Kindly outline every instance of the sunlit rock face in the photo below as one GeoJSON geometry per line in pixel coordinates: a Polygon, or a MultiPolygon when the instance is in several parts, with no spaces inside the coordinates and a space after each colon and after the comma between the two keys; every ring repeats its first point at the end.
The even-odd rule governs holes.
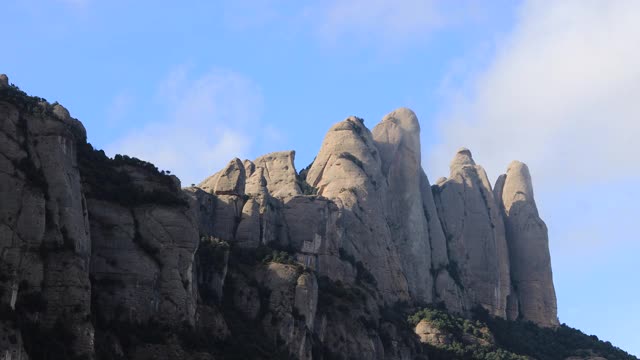
{"type": "Polygon", "coordinates": [[[503,220],[484,169],[475,163],[469,150],[462,147],[456,154],[450,165],[450,175],[447,180],[439,182],[434,188],[438,212],[447,240],[447,245],[450,263],[450,272],[458,282],[462,291],[462,305],[468,309],[479,304],[494,316],[506,317],[507,299],[510,293],[510,279],[509,256],[506,240],[503,220]]]}
{"type": "Polygon", "coordinates": [[[556,298],[552,275],[547,227],[542,219],[540,219],[534,198],[532,182],[528,167],[521,162],[513,161],[508,167],[506,174],[499,176],[494,189],[496,199],[500,204],[503,213],[509,250],[511,266],[511,276],[514,289],[514,305],[509,309],[510,317],[514,319],[519,317],[543,326],[558,326],[556,298]]]}
{"type": "Polygon", "coordinates": [[[84,127],[60,105],[52,105],[16,90],[0,75],[0,304],[6,316],[0,319],[0,347],[19,359],[50,348],[49,342],[33,348],[33,334],[20,325],[28,321],[39,334],[67,347],[73,354],[99,358],[106,353],[126,358],[213,359],[232,353],[245,358],[277,358],[320,359],[334,355],[357,359],[414,359],[424,355],[420,341],[446,343],[449,335],[422,321],[414,329],[406,326],[406,312],[431,303],[466,317],[478,306],[501,318],[530,320],[545,327],[558,325],[546,227],[538,216],[528,168],[514,161],[492,190],[484,169],[476,164],[467,148],[455,153],[449,176],[431,184],[421,165],[420,124],[414,112],[402,107],[389,113],[370,131],[359,117],[349,117],[329,128],[314,162],[299,173],[295,168],[293,151],[274,152],[251,160],[235,159],[196,186],[181,189],[179,180],[138,159],[121,156],[110,159],[87,144],[84,127]]]}

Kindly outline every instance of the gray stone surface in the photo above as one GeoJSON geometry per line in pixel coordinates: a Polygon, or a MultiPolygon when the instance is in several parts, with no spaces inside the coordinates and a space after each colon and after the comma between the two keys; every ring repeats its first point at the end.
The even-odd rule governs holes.
{"type": "Polygon", "coordinates": [[[414,331],[420,338],[420,342],[435,346],[440,346],[447,345],[451,344],[453,340],[453,336],[449,333],[446,332],[435,326],[426,320],[421,320],[415,327],[414,331]]]}
{"type": "Polygon", "coordinates": [[[356,276],[352,265],[342,260],[340,254],[343,236],[345,230],[342,226],[341,213],[340,209],[332,200],[313,196],[298,196],[290,199],[284,204],[283,214],[287,224],[290,242],[290,246],[297,250],[297,257],[301,263],[323,275],[332,279],[352,282],[356,276]]]}
{"type": "Polygon", "coordinates": [[[391,231],[387,222],[384,208],[386,204],[387,188],[386,179],[382,174],[380,157],[371,133],[357,117],[350,117],[332,127],[327,134],[316,158],[307,175],[307,182],[318,189],[318,194],[334,201],[342,211],[341,222],[342,229],[349,229],[343,232],[341,246],[343,253],[353,256],[355,262],[360,261],[373,276],[384,301],[391,302],[409,299],[409,291],[406,278],[403,273],[401,259],[391,239],[391,231]]]}
{"type": "Polygon", "coordinates": [[[244,195],[246,176],[244,164],[237,158],[233,158],[224,169],[201,182],[198,187],[213,194],[220,195],[231,195],[240,196],[244,195]]]}
{"type": "Polygon", "coordinates": [[[472,306],[480,305],[496,316],[506,318],[507,298],[510,292],[509,255],[506,242],[504,226],[501,213],[494,199],[491,187],[484,169],[480,166],[476,165],[468,149],[462,148],[456,154],[450,166],[450,177],[445,181],[439,182],[435,189],[436,206],[447,238],[449,261],[450,259],[449,273],[459,284],[463,291],[462,304],[468,311],[472,306]]]}
{"type": "Polygon", "coordinates": [[[0,74],[0,88],[8,87],[9,85],[9,80],[7,75],[5,74],[0,74]]]}
{"type": "MultiPolygon", "coordinates": [[[[88,272],[90,248],[89,226],[76,155],[78,141],[85,141],[84,129],[80,123],[69,118],[61,119],[54,113],[58,108],[42,102],[35,106],[52,110],[54,114],[27,111],[18,103],[0,98],[0,200],[0,253],[2,257],[0,272],[6,275],[0,283],[2,305],[12,306],[26,297],[42,297],[48,300],[43,312],[37,315],[43,328],[50,328],[59,319],[69,323],[78,339],[74,350],[79,353],[89,353],[92,349],[94,332],[91,323],[87,320],[90,313],[90,289],[88,272]]],[[[22,344],[17,344],[15,350],[19,353],[22,344]]]]}
{"type": "MultiPolygon", "coordinates": [[[[303,195],[292,151],[275,152],[250,161],[236,159],[195,187],[181,189],[178,177],[164,178],[141,165],[118,165],[100,176],[125,176],[133,186],[124,191],[161,192],[186,200],[186,204],[145,201],[139,203],[94,197],[79,173],[77,151],[86,140],[85,128],[62,105],[39,102],[31,112],[0,97],[0,306],[10,309],[29,296],[43,296],[48,304],[34,315],[46,330],[59,319],[71,327],[76,337],[74,352],[92,357],[96,341],[114,354],[127,354],[131,359],[160,358],[208,359],[212,356],[188,349],[174,336],[160,344],[142,343],[127,349],[114,333],[100,328],[95,333],[89,315],[141,325],[156,321],[165,328],[196,331],[211,341],[228,340],[239,329],[264,336],[263,343],[276,344],[298,359],[312,359],[314,343],[352,359],[414,359],[418,343],[382,316],[400,302],[409,306],[442,301],[449,310],[465,314],[479,304],[496,316],[514,318],[521,316],[544,326],[557,326],[555,295],[552,281],[546,227],[538,215],[527,167],[515,161],[498,181],[494,194],[483,169],[474,162],[468,149],[460,149],[451,164],[451,175],[431,185],[421,166],[420,127],[414,112],[403,107],[390,113],[370,133],[360,118],[350,117],[334,125],[327,134],[316,159],[306,174],[306,182],[317,189],[317,195],[303,195]],[[206,257],[199,257],[214,243],[206,257]]],[[[21,338],[12,322],[0,320],[0,346],[9,350],[13,359],[25,353],[21,338]],[[4,339],[15,336],[16,343],[9,344],[4,339]]],[[[446,342],[422,322],[415,331],[422,338],[446,342]]],[[[0,87],[7,86],[7,77],[0,77],[0,87]]]]}
{"type": "Polygon", "coordinates": [[[294,163],[295,155],[295,151],[284,151],[271,153],[257,158],[253,161],[257,169],[263,169],[262,176],[266,182],[266,186],[272,197],[279,198],[286,198],[302,194],[297,183],[296,171],[294,163]]]}
{"type": "Polygon", "coordinates": [[[383,209],[392,234],[391,239],[394,243],[402,260],[403,271],[412,299],[423,302],[432,302],[434,294],[434,281],[431,269],[441,266],[446,268],[447,260],[445,240],[432,197],[429,182],[421,167],[420,127],[416,115],[408,108],[400,108],[386,115],[372,131],[374,142],[381,158],[381,170],[387,185],[386,202],[383,209]]]}
{"type": "Polygon", "coordinates": [[[506,175],[501,175],[496,182],[495,191],[495,196],[500,203],[504,215],[506,231],[506,238],[508,243],[511,263],[511,278],[515,288],[517,299],[512,306],[512,315],[517,314],[524,318],[540,325],[550,327],[559,325],[557,317],[557,306],[550,259],[547,227],[539,216],[534,197],[532,182],[528,167],[521,162],[513,161],[508,167],[506,175]]]}
{"type": "Polygon", "coordinates": [[[152,319],[168,324],[185,321],[193,324],[196,309],[195,294],[195,280],[193,276],[193,259],[198,243],[197,219],[192,212],[184,212],[182,209],[162,206],[147,206],[128,208],[104,201],[89,200],[88,206],[91,217],[91,229],[93,244],[91,274],[96,280],[94,288],[96,292],[100,311],[122,320],[144,322],[152,319]],[[124,314],[117,313],[123,305],[128,311],[124,314]]]}

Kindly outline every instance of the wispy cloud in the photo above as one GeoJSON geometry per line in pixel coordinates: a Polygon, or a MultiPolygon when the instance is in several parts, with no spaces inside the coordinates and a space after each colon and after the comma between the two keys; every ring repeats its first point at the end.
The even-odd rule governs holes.
{"type": "Polygon", "coordinates": [[[516,27],[506,41],[498,45],[496,56],[485,69],[474,76],[470,87],[453,97],[448,110],[440,120],[443,143],[430,152],[429,162],[425,165],[433,175],[448,174],[448,162],[457,147],[468,146],[493,177],[505,170],[508,163],[515,158],[528,163],[538,184],[557,186],[569,184],[590,184],[619,178],[640,176],[640,166],[631,166],[637,152],[637,140],[640,136],[640,59],[640,27],[640,1],[585,1],[576,0],[556,2],[529,1],[523,4],[516,27]]]}
{"type": "Polygon", "coordinates": [[[450,28],[471,23],[481,24],[486,22],[491,12],[486,10],[499,6],[495,4],[489,5],[477,0],[461,0],[454,3],[443,0],[333,0],[307,3],[301,2],[289,2],[281,0],[240,0],[222,6],[224,24],[231,30],[246,29],[266,26],[285,28],[291,31],[312,34],[319,44],[342,47],[367,47],[372,46],[376,49],[395,49],[412,42],[424,42],[435,31],[445,28],[450,28]]]}
{"type": "Polygon", "coordinates": [[[314,7],[307,7],[306,15],[316,27],[316,30],[324,41],[332,44],[339,43],[359,44],[381,48],[396,48],[411,42],[424,42],[435,31],[445,28],[452,28],[457,26],[474,22],[478,23],[485,20],[487,15],[481,6],[475,0],[463,0],[454,3],[440,0],[353,0],[347,1],[331,0],[314,7]]]}
{"type": "Polygon", "coordinates": [[[401,1],[381,0],[353,0],[349,1],[331,1],[325,4],[325,8],[317,9],[320,15],[319,24],[319,29],[322,35],[334,41],[341,36],[353,36],[361,38],[368,38],[373,41],[377,38],[384,38],[388,40],[410,37],[427,32],[444,24],[446,20],[436,1],[412,0],[401,1]]]}
{"type": "Polygon", "coordinates": [[[126,119],[127,112],[129,111],[135,100],[132,94],[127,91],[123,91],[114,96],[112,101],[109,105],[106,112],[106,117],[107,125],[114,126],[119,124],[126,119]]]}
{"type": "Polygon", "coordinates": [[[262,97],[260,89],[250,80],[240,74],[222,69],[214,69],[196,78],[192,78],[188,67],[178,67],[168,75],[159,87],[158,98],[166,107],[167,119],[151,122],[142,128],[133,131],[106,148],[110,154],[122,153],[138,157],[156,164],[160,168],[170,170],[180,178],[184,185],[196,183],[221,168],[231,157],[247,157],[252,144],[263,125],[259,121],[262,110],[262,97]]]}
{"type": "Polygon", "coordinates": [[[612,324],[610,330],[570,311],[573,306],[582,306],[587,311],[607,308],[625,298],[633,298],[633,294],[619,294],[618,288],[630,288],[616,281],[625,270],[633,267],[636,261],[625,254],[637,254],[638,238],[635,234],[640,177],[637,140],[640,136],[640,45],[640,2],[632,0],[600,1],[565,0],[561,1],[532,1],[523,2],[513,30],[485,54],[484,68],[463,64],[444,87],[449,91],[462,84],[458,91],[449,94],[448,108],[439,120],[438,137],[443,143],[426,151],[424,165],[432,179],[449,173],[448,165],[457,147],[465,146],[471,149],[477,162],[485,167],[493,179],[505,171],[509,161],[516,159],[526,162],[530,167],[540,211],[549,228],[549,239],[561,321],[612,340],[628,351],[637,351],[636,339],[625,339],[624,334],[634,331],[620,328],[619,323],[638,323],[625,311],[613,311],[606,317],[612,324]],[[602,281],[593,280],[593,273],[613,289],[601,291],[602,281]],[[594,292],[596,283],[600,297],[590,297],[594,292]]]}

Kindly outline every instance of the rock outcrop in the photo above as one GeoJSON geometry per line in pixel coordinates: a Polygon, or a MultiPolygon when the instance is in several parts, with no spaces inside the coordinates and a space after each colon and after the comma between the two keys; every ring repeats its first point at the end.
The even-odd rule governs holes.
{"type": "MultiPolygon", "coordinates": [[[[3,84],[8,82],[5,75],[0,95],[0,251],[1,306],[17,311],[24,320],[45,331],[65,332],[76,338],[72,351],[81,354],[92,353],[94,330],[89,318],[91,294],[89,279],[90,253],[91,248],[89,224],[77,161],[77,143],[85,141],[85,128],[60,105],[51,105],[39,98],[29,97],[18,89],[3,84]]],[[[20,336],[10,329],[8,335],[18,338],[9,349],[19,356],[23,351],[20,336]]],[[[4,322],[2,329],[13,328],[4,322]]]]}
{"type": "Polygon", "coordinates": [[[436,346],[447,345],[453,342],[453,338],[452,335],[435,326],[428,321],[422,319],[416,326],[414,331],[420,338],[420,342],[436,346]]]}
{"type": "Polygon", "coordinates": [[[422,191],[430,188],[428,181],[423,175],[421,164],[420,127],[416,116],[410,109],[402,108],[387,115],[373,130],[373,138],[381,160],[381,170],[387,187],[384,208],[387,223],[392,234],[392,239],[402,261],[403,273],[407,281],[408,289],[412,298],[424,302],[432,302],[434,282],[432,271],[428,272],[424,269],[433,269],[432,256],[432,242],[441,247],[438,255],[443,257],[436,259],[438,265],[447,266],[444,238],[439,222],[431,225],[427,219],[436,218],[436,214],[427,212],[435,210],[432,197],[423,198],[422,191]]]}
{"type": "Polygon", "coordinates": [[[295,151],[285,151],[283,152],[276,152],[264,155],[254,160],[253,163],[256,169],[262,169],[262,177],[271,196],[278,198],[287,198],[302,194],[297,182],[297,174],[294,163],[295,155],[295,151]]]}
{"type": "Polygon", "coordinates": [[[507,173],[498,178],[494,189],[495,197],[499,203],[503,213],[511,266],[511,280],[514,286],[514,301],[510,312],[513,319],[522,318],[544,326],[558,326],[556,298],[552,277],[547,228],[544,222],[540,219],[534,197],[532,182],[528,167],[520,162],[514,161],[508,166],[507,173]]]}
{"type": "Polygon", "coordinates": [[[94,304],[107,321],[147,322],[152,319],[165,323],[179,323],[184,321],[194,325],[196,308],[193,269],[193,259],[198,243],[197,223],[193,213],[180,208],[152,205],[145,205],[128,208],[110,202],[90,199],[87,204],[91,218],[92,250],[91,275],[93,279],[95,298],[94,304]]]}
{"type": "Polygon", "coordinates": [[[462,304],[468,309],[478,304],[495,316],[506,318],[507,302],[511,287],[509,261],[509,255],[502,216],[495,201],[491,187],[484,169],[480,166],[476,165],[469,150],[462,147],[451,162],[449,179],[439,182],[434,188],[439,217],[446,235],[451,274],[463,291],[462,304]]]}
{"type": "MultiPolygon", "coordinates": [[[[252,160],[231,159],[227,166],[195,186],[181,189],[178,179],[141,160],[118,154],[112,159],[86,142],[85,128],[63,106],[26,95],[0,77],[0,357],[42,359],[45,353],[64,348],[63,357],[83,356],[100,359],[170,359],[281,358],[417,359],[427,353],[420,341],[445,345],[452,339],[426,321],[407,326],[406,315],[427,304],[447,307],[448,311],[467,317],[477,305],[499,318],[522,318],[550,328],[558,325],[546,227],[538,216],[527,166],[514,162],[492,190],[484,170],[473,161],[470,151],[463,149],[454,156],[449,179],[440,179],[432,186],[421,166],[420,127],[416,114],[405,108],[394,110],[370,131],[358,117],[350,117],[334,125],[326,135],[315,161],[299,174],[294,167],[294,151],[275,152],[252,160]]],[[[472,339],[462,340],[480,346],[487,345],[472,339]]]]}
{"type": "MultiPolygon", "coordinates": [[[[362,119],[350,117],[331,128],[325,138],[318,154],[307,175],[306,181],[311,185],[318,188],[318,195],[334,201],[342,211],[341,238],[340,250],[344,258],[353,258],[356,265],[359,261],[364,270],[371,273],[374,281],[384,300],[389,303],[409,299],[409,292],[406,277],[403,273],[400,257],[391,239],[391,230],[386,218],[385,210],[387,191],[387,182],[382,173],[381,159],[371,133],[364,125],[362,119]]],[[[353,282],[353,279],[333,279],[353,282]]],[[[355,267],[352,272],[357,275],[355,267]]]]}

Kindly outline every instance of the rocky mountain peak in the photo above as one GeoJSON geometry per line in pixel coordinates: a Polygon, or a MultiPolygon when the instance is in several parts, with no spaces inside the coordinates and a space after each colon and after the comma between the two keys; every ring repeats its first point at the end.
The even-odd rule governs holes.
{"type": "Polygon", "coordinates": [[[451,172],[452,172],[465,166],[471,165],[472,166],[476,165],[476,164],[473,158],[470,150],[462,146],[456,153],[450,164],[450,168],[451,172]]]}
{"type": "Polygon", "coordinates": [[[539,216],[533,193],[532,179],[527,165],[518,161],[513,161],[508,166],[507,173],[502,175],[498,178],[494,189],[495,197],[499,204],[503,215],[511,265],[511,275],[514,286],[514,294],[518,301],[512,305],[510,311],[527,320],[532,321],[543,326],[558,326],[558,321],[556,311],[557,304],[553,282],[546,224],[539,216]]]}
{"type": "Polygon", "coordinates": [[[485,170],[474,162],[469,149],[462,148],[457,151],[451,164],[451,173],[448,179],[438,181],[435,187],[435,202],[447,241],[449,260],[453,264],[452,269],[458,284],[465,294],[462,298],[465,302],[462,307],[467,309],[479,305],[495,316],[506,317],[507,303],[511,291],[510,278],[509,257],[502,214],[496,202],[485,170]]]}
{"type": "Polygon", "coordinates": [[[396,124],[408,132],[420,132],[420,125],[417,116],[410,108],[402,107],[395,110],[384,116],[380,123],[381,124],[385,122],[391,122],[396,124]]]}
{"type": "Polygon", "coordinates": [[[475,163],[470,151],[462,147],[454,156],[449,177],[439,179],[432,187],[421,165],[420,125],[415,112],[403,107],[390,112],[370,131],[359,117],[349,117],[331,126],[311,167],[297,174],[294,151],[273,152],[248,161],[235,158],[196,186],[180,190],[177,178],[165,175],[152,164],[120,154],[112,159],[86,142],[83,127],[63,106],[28,96],[9,84],[6,77],[0,77],[0,274],[0,351],[9,349],[12,358],[46,359],[42,352],[61,348],[88,358],[177,359],[287,358],[417,359],[437,353],[419,342],[437,340],[439,347],[457,339],[491,353],[500,342],[485,326],[458,317],[471,318],[476,310],[501,324],[521,318],[552,329],[558,324],[546,226],[538,214],[528,167],[513,161],[493,189],[483,168],[475,163]],[[435,316],[460,330],[450,335],[433,321],[435,316]]]}
{"type": "Polygon", "coordinates": [[[384,117],[380,123],[376,125],[372,131],[376,145],[380,153],[383,174],[388,175],[389,169],[394,162],[399,161],[403,163],[403,166],[397,166],[398,169],[410,166],[414,172],[421,167],[420,124],[417,117],[412,110],[405,108],[399,108],[388,114],[384,117]]]}
{"type": "Polygon", "coordinates": [[[245,187],[246,177],[245,167],[242,161],[237,158],[233,158],[224,169],[214,174],[198,184],[198,187],[213,194],[222,195],[243,195],[245,187]]]}
{"type": "Polygon", "coordinates": [[[401,258],[405,259],[403,269],[412,297],[420,301],[431,302],[435,299],[434,288],[436,280],[431,273],[427,274],[424,269],[439,269],[447,264],[445,239],[439,222],[428,179],[424,173],[421,166],[420,125],[417,117],[414,112],[406,108],[399,108],[386,115],[379,124],[374,127],[372,135],[381,160],[381,169],[387,186],[384,209],[387,223],[391,229],[393,241],[401,258]]]}
{"type": "MultiPolygon", "coordinates": [[[[510,193],[516,194],[523,197],[522,200],[526,199],[530,200],[535,204],[533,201],[534,194],[533,193],[533,186],[531,177],[528,166],[520,161],[514,160],[508,166],[504,179],[509,178],[509,188],[506,190],[510,193]]],[[[495,188],[498,188],[497,184],[495,188]]]]}
{"type": "Polygon", "coordinates": [[[262,169],[262,175],[266,183],[267,188],[272,196],[279,198],[286,198],[302,194],[301,190],[297,182],[297,174],[294,163],[295,159],[295,151],[291,150],[287,151],[275,152],[261,156],[255,159],[253,163],[257,169],[262,169]]]}
{"type": "Polygon", "coordinates": [[[339,198],[340,189],[347,188],[358,183],[361,186],[376,186],[381,185],[380,162],[379,154],[373,142],[371,132],[364,125],[362,119],[352,116],[333,125],[327,133],[317,156],[307,174],[307,182],[318,189],[318,194],[324,195],[330,198],[335,196],[339,198]]]}

